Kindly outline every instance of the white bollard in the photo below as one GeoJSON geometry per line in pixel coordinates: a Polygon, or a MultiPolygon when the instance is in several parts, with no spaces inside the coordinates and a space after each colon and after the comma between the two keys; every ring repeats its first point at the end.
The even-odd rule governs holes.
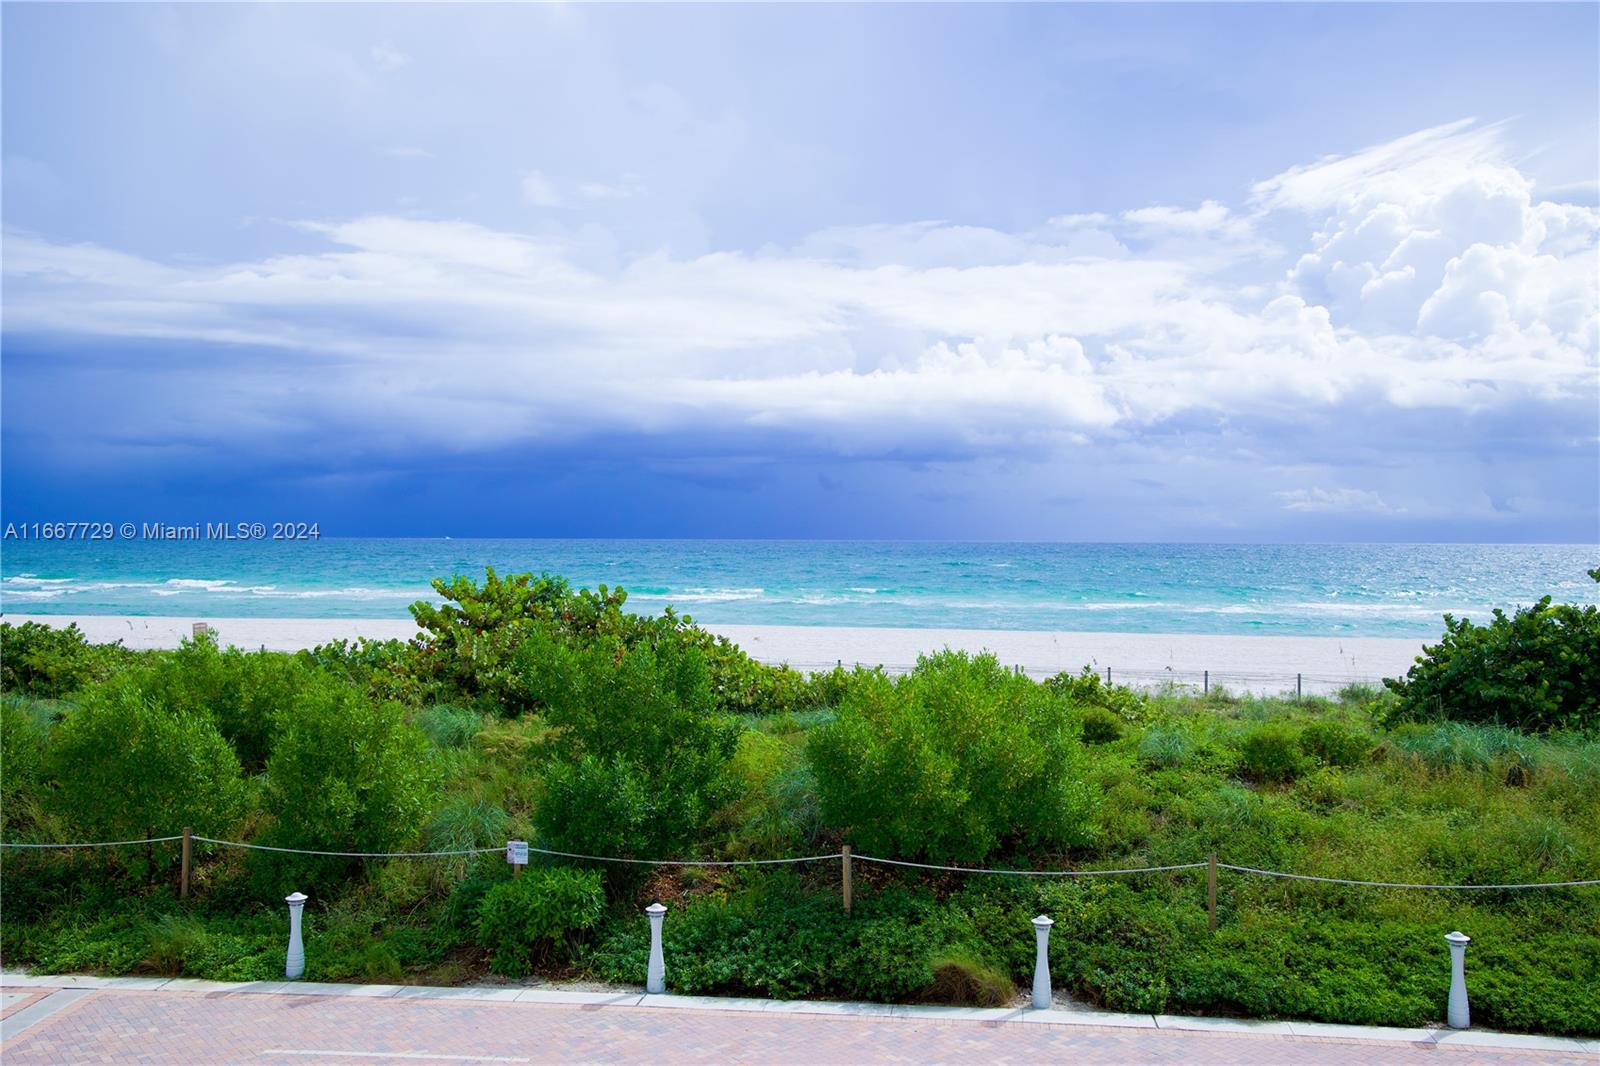
{"type": "Polygon", "coordinates": [[[1447,1008],[1447,1024],[1456,1029],[1466,1029],[1470,1027],[1470,1011],[1464,975],[1464,954],[1470,938],[1457,930],[1445,935],[1451,954],[1451,976],[1447,1008]]]}
{"type": "Polygon", "coordinates": [[[662,924],[667,908],[658,902],[644,909],[649,918],[651,929],[651,944],[647,972],[646,993],[651,994],[661,994],[665,992],[664,976],[665,972],[662,942],[662,924]]]}
{"type": "Polygon", "coordinates": [[[291,979],[299,978],[304,972],[304,955],[301,926],[303,905],[308,897],[300,892],[296,892],[286,897],[290,918],[290,935],[286,958],[285,977],[291,979]]]}
{"type": "Polygon", "coordinates": [[[1031,920],[1036,932],[1036,963],[1032,989],[1032,1005],[1035,1010],[1051,1010],[1053,999],[1048,954],[1048,945],[1050,930],[1053,925],[1053,920],[1046,916],[1040,915],[1031,920]]]}

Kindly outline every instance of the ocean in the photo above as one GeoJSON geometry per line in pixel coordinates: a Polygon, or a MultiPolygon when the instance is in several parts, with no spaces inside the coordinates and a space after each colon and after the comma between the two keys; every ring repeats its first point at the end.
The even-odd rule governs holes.
{"type": "Polygon", "coordinates": [[[0,545],[0,611],[10,614],[173,615],[188,617],[404,618],[412,601],[435,598],[428,582],[434,576],[544,570],[565,575],[577,586],[623,586],[631,609],[654,613],[669,605],[706,623],[1260,635],[1428,637],[1439,633],[1444,612],[1484,620],[1493,608],[1530,603],[1547,593],[1568,602],[1595,603],[1599,587],[1584,571],[1600,564],[1600,548],[1590,545],[1261,545],[972,543],[852,541],[322,539],[315,541],[6,541],[0,545]]]}

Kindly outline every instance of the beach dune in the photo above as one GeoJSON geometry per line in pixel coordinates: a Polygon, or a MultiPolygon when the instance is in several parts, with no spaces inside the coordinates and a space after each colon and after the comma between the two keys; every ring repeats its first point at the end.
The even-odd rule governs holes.
{"type": "MultiPolygon", "coordinates": [[[[896,673],[911,668],[918,655],[946,648],[994,651],[1003,662],[1038,677],[1089,666],[1103,675],[1109,667],[1113,681],[1147,687],[1170,683],[1199,686],[1207,682],[1237,691],[1272,693],[1295,690],[1297,682],[1306,694],[1330,692],[1354,681],[1370,682],[1404,673],[1421,650],[1422,641],[1402,638],[1222,635],[709,624],[706,628],[730,638],[757,659],[810,671],[841,665],[883,666],[896,673]]],[[[135,649],[169,648],[191,634],[196,621],[207,621],[224,644],[288,652],[343,638],[408,639],[418,631],[410,620],[382,619],[185,618],[152,616],[6,615],[7,622],[34,621],[61,627],[75,622],[93,642],[119,641],[135,649]]]]}

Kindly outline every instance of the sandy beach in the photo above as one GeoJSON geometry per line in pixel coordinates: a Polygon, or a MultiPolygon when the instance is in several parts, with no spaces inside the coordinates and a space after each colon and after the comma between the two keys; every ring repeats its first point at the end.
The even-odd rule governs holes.
{"type": "MultiPolygon", "coordinates": [[[[729,637],[759,660],[810,670],[856,663],[899,671],[909,669],[919,654],[944,648],[993,651],[1006,663],[1037,677],[1090,666],[1120,682],[1148,686],[1166,683],[1226,685],[1229,689],[1273,693],[1295,689],[1297,674],[1306,693],[1328,692],[1352,681],[1371,681],[1404,673],[1421,649],[1422,641],[1394,638],[1265,636],[747,625],[709,625],[709,629],[729,637]]],[[[340,638],[406,639],[418,632],[410,620],[206,618],[224,644],[290,652],[340,638]]],[[[61,627],[74,622],[95,642],[119,640],[133,649],[171,648],[191,633],[195,618],[143,616],[6,615],[7,622],[34,621],[61,627]]]]}

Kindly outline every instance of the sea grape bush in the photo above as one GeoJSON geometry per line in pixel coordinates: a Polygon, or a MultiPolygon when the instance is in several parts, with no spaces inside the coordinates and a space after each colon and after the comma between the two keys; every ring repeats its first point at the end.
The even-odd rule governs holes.
{"type": "Polygon", "coordinates": [[[845,696],[834,720],[812,732],[808,754],[815,771],[824,819],[860,849],[878,854],[978,862],[1004,846],[1066,848],[1088,843],[1093,837],[1094,794],[1083,778],[1084,760],[1077,714],[1065,697],[1003,667],[993,655],[948,651],[920,658],[911,674],[895,680],[879,672],[862,676],[845,696]]]}
{"type": "MultiPolygon", "coordinates": [[[[1509,616],[1497,608],[1487,626],[1444,615],[1445,632],[1440,643],[1426,647],[1404,679],[1386,679],[1385,684],[1400,697],[1392,717],[1402,720],[1445,720],[1500,724],[1526,730],[1600,729],[1600,607],[1552,603],[1548,595],[1533,606],[1519,609],[1509,616]]],[[[1588,571],[1599,582],[1600,569],[1588,571]]]]}
{"type": "Polygon", "coordinates": [[[16,625],[0,622],[0,692],[43,699],[58,699],[72,694],[115,673],[132,655],[118,642],[97,645],[90,643],[75,623],[60,629],[32,621],[16,625]]]}
{"type": "Polygon", "coordinates": [[[685,644],[697,650],[705,661],[716,706],[727,713],[776,713],[799,709],[814,702],[806,677],[786,666],[769,666],[753,659],[731,641],[694,625],[691,618],[668,609],[653,618],[624,611],[627,594],[622,588],[574,589],[560,576],[525,573],[501,577],[490,567],[481,585],[463,576],[432,582],[444,604],[414,603],[410,611],[423,632],[413,646],[414,671],[440,700],[476,702],[499,713],[515,715],[539,708],[537,696],[526,689],[526,670],[516,664],[517,651],[531,636],[540,635],[580,647],[598,643],[629,648],[639,645],[685,644]]]}
{"type": "MultiPolygon", "coordinates": [[[[433,588],[445,601],[438,606],[421,600],[409,608],[422,633],[416,641],[416,669],[440,687],[447,697],[456,696],[508,714],[518,714],[533,707],[523,684],[523,672],[512,663],[515,650],[535,629],[555,629],[580,605],[564,578],[548,575],[516,574],[502,578],[490,567],[481,586],[466,577],[433,580],[433,588]]],[[[597,613],[612,605],[620,608],[622,593],[615,597],[604,591],[589,595],[600,602],[581,604],[597,613]]]]}

